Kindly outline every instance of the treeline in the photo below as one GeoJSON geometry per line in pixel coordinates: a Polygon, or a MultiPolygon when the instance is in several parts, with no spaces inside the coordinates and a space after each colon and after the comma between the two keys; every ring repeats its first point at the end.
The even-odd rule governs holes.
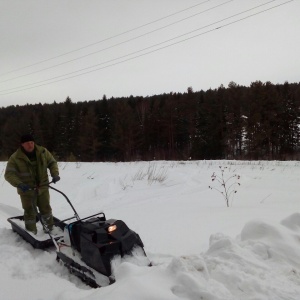
{"type": "Polygon", "coordinates": [[[105,98],[98,100],[73,103],[69,96],[64,103],[42,104],[19,106],[11,106],[0,109],[0,158],[5,161],[18,147],[20,134],[28,132],[33,133],[37,143],[46,146],[60,161],[114,161],[212,159],[255,159],[284,160],[299,159],[300,83],[273,84],[269,82],[263,83],[257,80],[248,87],[240,86],[232,81],[227,88],[221,85],[218,89],[195,92],[190,86],[186,93],[173,93],[143,97],[105,98]]]}

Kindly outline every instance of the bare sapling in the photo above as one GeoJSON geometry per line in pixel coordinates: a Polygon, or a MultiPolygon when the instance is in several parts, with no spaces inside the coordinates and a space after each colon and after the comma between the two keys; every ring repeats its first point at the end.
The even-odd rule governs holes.
{"type": "Polygon", "coordinates": [[[230,175],[226,177],[225,174],[225,169],[227,169],[227,167],[225,167],[219,166],[220,170],[220,174],[218,176],[215,172],[211,175],[211,179],[213,183],[213,185],[208,188],[213,189],[219,192],[223,197],[227,206],[228,207],[229,207],[230,199],[233,200],[234,195],[238,192],[236,188],[241,184],[237,181],[240,179],[240,175],[234,174],[230,175]]]}

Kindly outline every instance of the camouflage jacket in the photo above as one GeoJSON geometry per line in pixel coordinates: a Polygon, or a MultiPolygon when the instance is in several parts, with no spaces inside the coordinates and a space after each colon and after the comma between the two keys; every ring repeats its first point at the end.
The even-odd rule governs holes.
{"type": "MultiPolygon", "coordinates": [[[[45,148],[41,146],[35,144],[36,161],[31,161],[22,150],[20,147],[16,152],[12,154],[7,163],[7,164],[4,176],[5,178],[12,186],[17,187],[21,183],[27,184],[31,187],[41,186],[40,190],[49,188],[46,186],[49,182],[47,169],[49,169],[51,177],[59,175],[59,171],[57,162],[49,151],[45,148]]],[[[17,190],[20,195],[22,193],[20,189],[17,190]]]]}

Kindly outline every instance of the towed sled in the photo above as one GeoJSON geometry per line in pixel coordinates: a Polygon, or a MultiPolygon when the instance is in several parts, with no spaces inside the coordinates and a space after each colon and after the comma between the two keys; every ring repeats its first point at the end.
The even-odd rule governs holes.
{"type": "Polygon", "coordinates": [[[53,230],[49,230],[38,213],[38,221],[37,226],[43,229],[38,231],[38,235],[34,235],[25,230],[23,216],[12,217],[7,220],[11,223],[12,229],[35,248],[44,249],[54,245],[56,247],[57,261],[62,263],[73,274],[81,279],[85,283],[94,288],[106,286],[115,282],[114,273],[114,268],[123,261],[127,261],[142,266],[150,266],[151,264],[145,253],[143,242],[137,233],[130,229],[122,220],[106,219],[105,213],[101,212],[83,219],[80,218],[69,199],[65,194],[49,185],[49,187],[63,195],[72,208],[74,215],[69,218],[64,220],[60,220],[54,217],[54,223],[53,230]]]}

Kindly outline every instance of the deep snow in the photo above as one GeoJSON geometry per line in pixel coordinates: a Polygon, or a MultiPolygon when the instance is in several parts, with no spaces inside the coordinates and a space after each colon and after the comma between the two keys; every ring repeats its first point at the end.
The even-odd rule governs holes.
{"type": "MultiPolygon", "coordinates": [[[[89,288],[57,262],[54,248],[46,251],[34,249],[13,231],[6,218],[22,214],[20,201],[14,188],[5,181],[3,176],[6,162],[0,162],[1,183],[0,217],[0,299],[18,300],[57,299],[63,300],[92,299],[116,300],[125,299],[135,300],[148,299],[170,300],[175,299],[224,299],[266,300],[300,299],[300,215],[299,196],[300,162],[222,161],[159,161],[155,162],[111,163],[59,163],[61,179],[54,187],[66,193],[82,218],[100,211],[105,212],[107,218],[118,218],[124,220],[128,226],[140,234],[153,267],[143,267],[124,262],[115,270],[116,284],[98,289],[89,288]],[[218,191],[209,189],[212,184],[218,189],[223,188],[216,182],[211,181],[211,174],[221,175],[221,167],[225,169],[224,176],[241,175],[234,198],[230,197],[230,207],[226,207],[224,197],[218,191]]],[[[52,205],[55,216],[61,219],[73,214],[63,196],[51,190],[52,205]]],[[[230,179],[227,187],[236,180],[230,179]]]]}

